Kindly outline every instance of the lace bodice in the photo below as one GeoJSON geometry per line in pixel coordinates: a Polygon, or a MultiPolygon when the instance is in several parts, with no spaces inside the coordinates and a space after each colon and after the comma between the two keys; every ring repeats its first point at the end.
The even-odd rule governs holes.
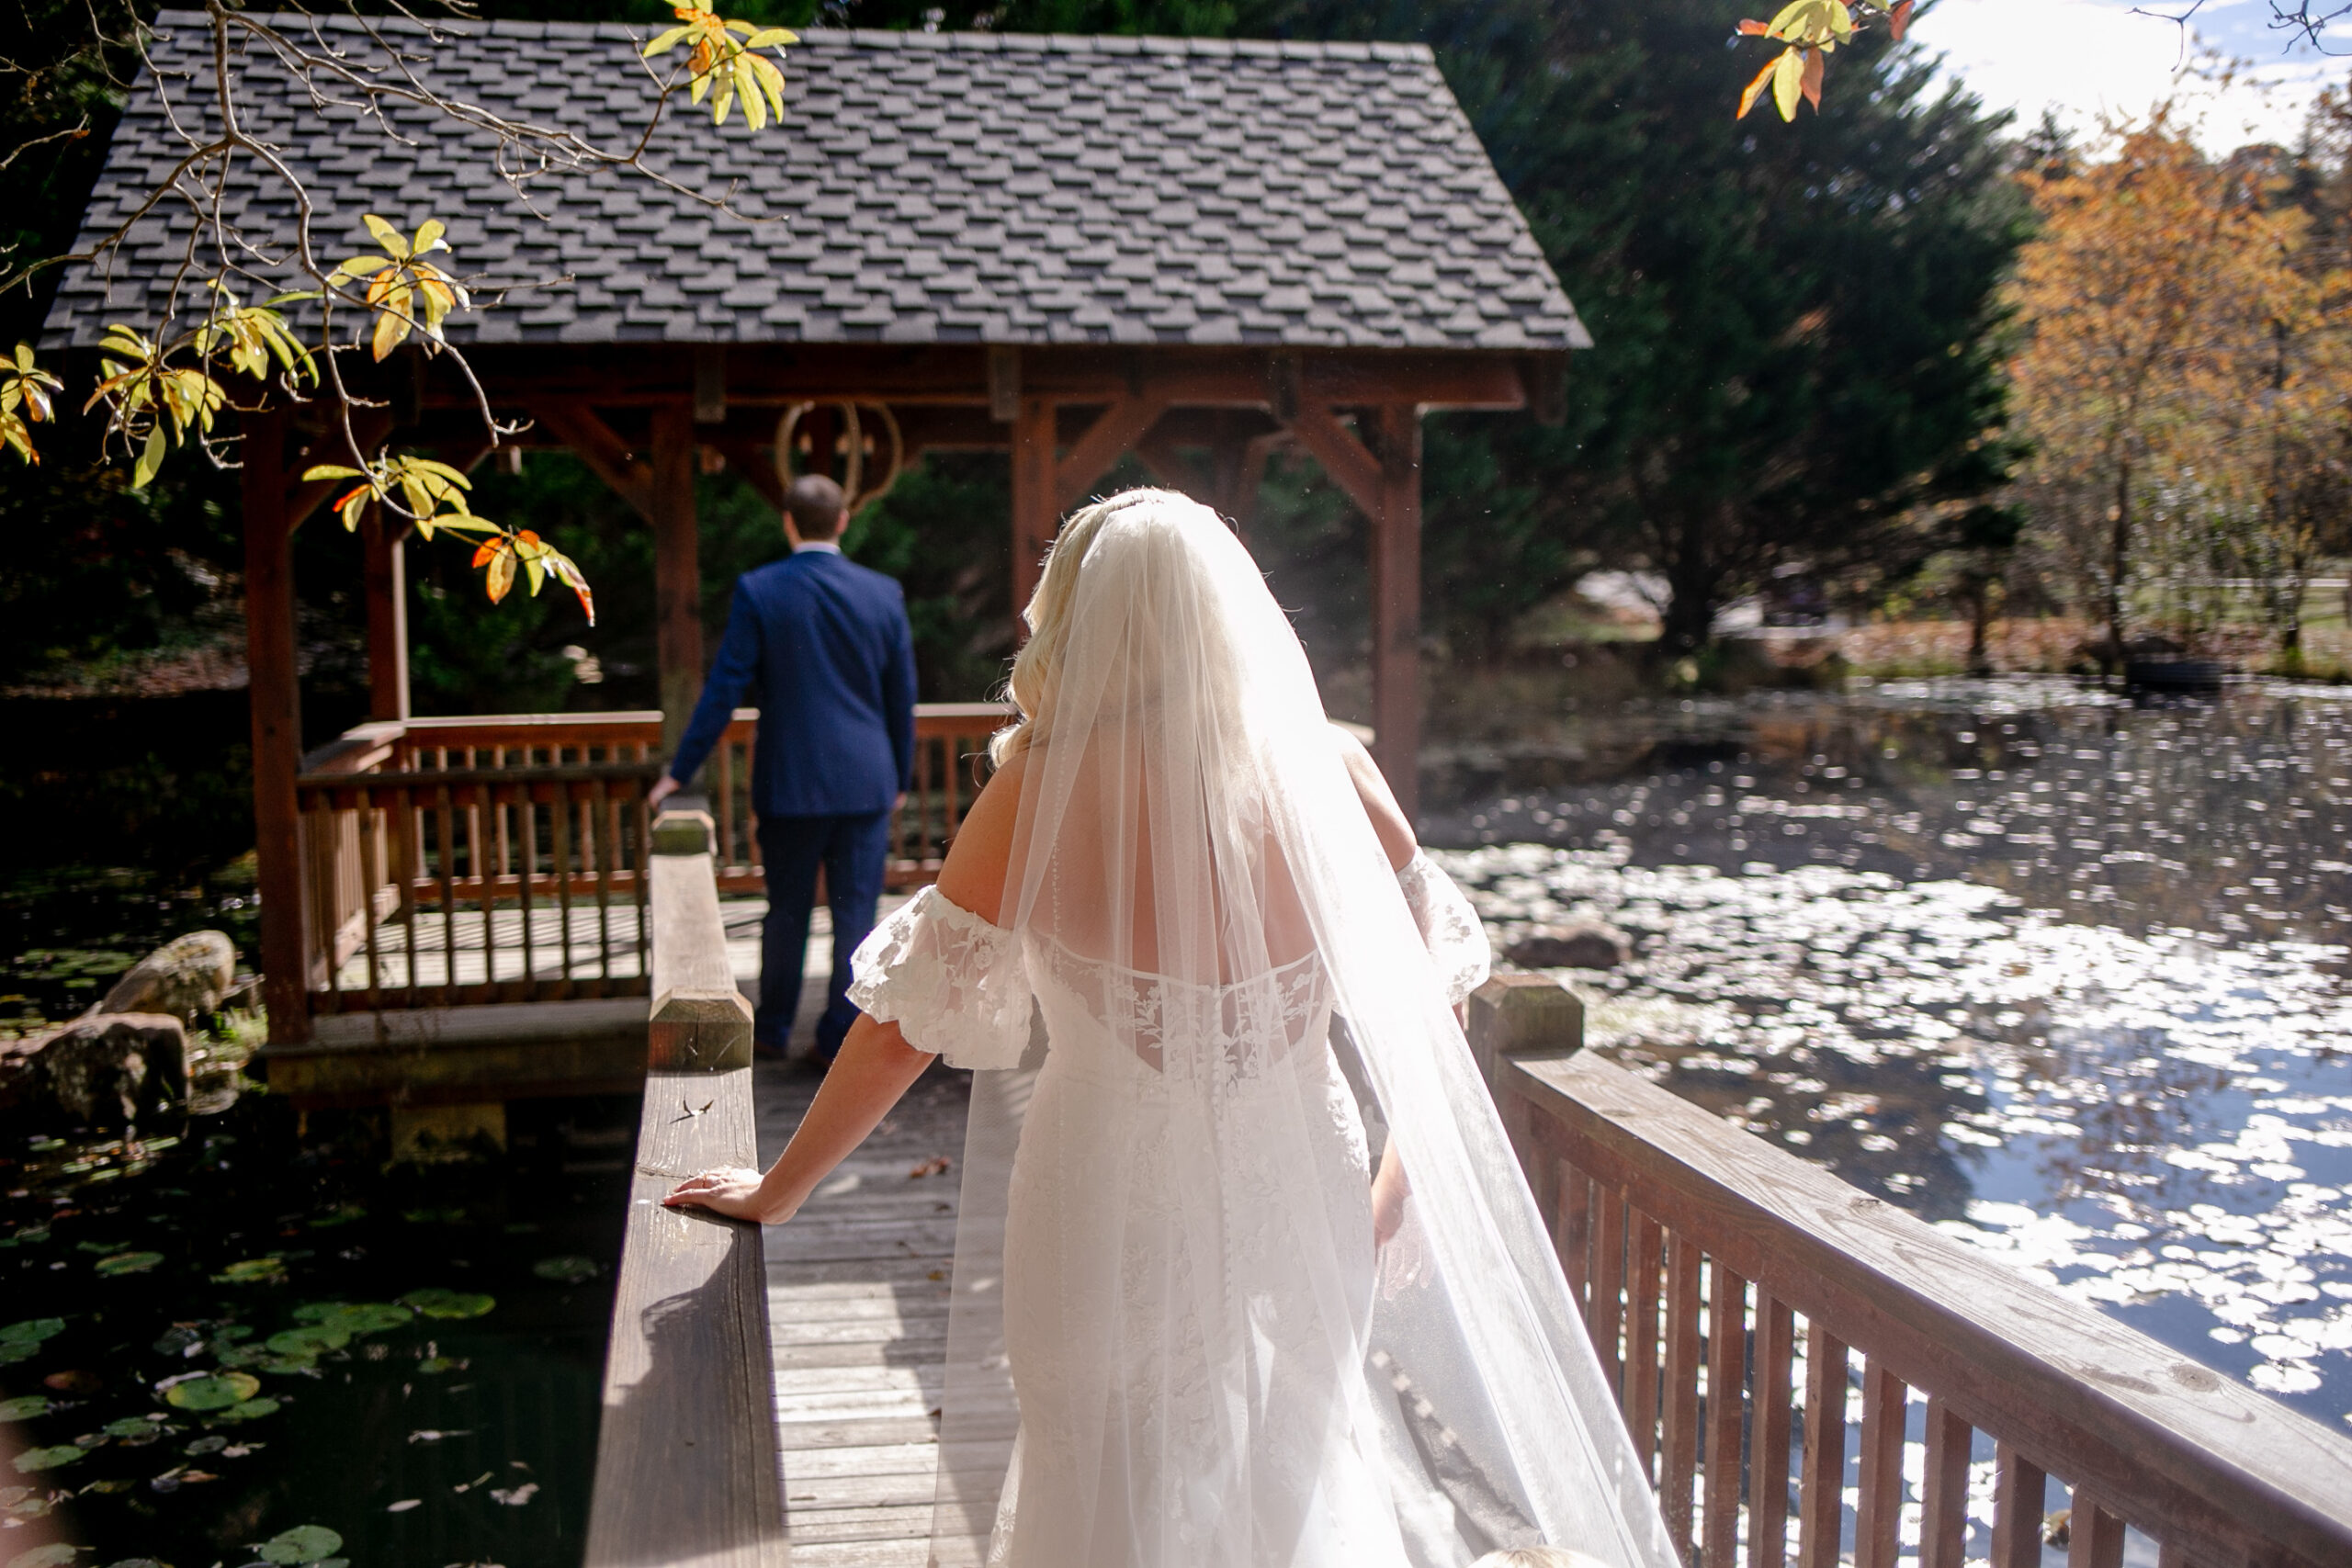
{"type": "MultiPolygon", "coordinates": [[[[1228,1078],[1247,1076],[1262,1051],[1278,1054],[1311,1036],[1315,1021],[1329,1009],[1329,983],[1313,954],[1251,979],[1223,985],[1194,984],[1138,973],[1080,954],[1048,937],[1031,941],[981,919],[927,886],[879,925],[854,954],[850,1000],[877,1021],[898,1022],[909,1043],[964,1069],[1005,1069],[1018,1065],[1028,1043],[1033,998],[1041,980],[1148,1066],[1165,1071],[1165,1044],[1175,1038],[1204,1042],[1228,1078]]],[[[1418,852],[1397,876],[1449,1003],[1457,1005],[1487,978],[1492,962],[1477,913],[1442,870],[1418,852]]]]}

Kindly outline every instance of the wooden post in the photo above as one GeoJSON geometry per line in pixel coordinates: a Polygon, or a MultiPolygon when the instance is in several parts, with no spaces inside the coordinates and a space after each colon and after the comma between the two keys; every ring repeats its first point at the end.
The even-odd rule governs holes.
{"type": "Polygon", "coordinates": [[[370,719],[378,721],[400,721],[411,716],[404,571],[404,527],[396,525],[380,506],[370,506],[363,525],[366,558],[367,635],[370,719]]]}
{"type": "Polygon", "coordinates": [[[1012,443],[1012,603],[1017,640],[1025,640],[1026,632],[1018,620],[1040,580],[1042,560],[1054,535],[1057,475],[1056,405],[1046,398],[1020,396],[1012,443]]]}
{"type": "Polygon", "coordinates": [[[1419,660],[1421,534],[1420,466],[1422,445],[1419,409],[1413,405],[1391,404],[1379,410],[1380,508],[1374,519],[1371,574],[1374,756],[1408,820],[1417,815],[1420,698],[1419,660]]]}
{"type": "Polygon", "coordinates": [[[664,755],[674,753],[699,694],[704,670],[697,538],[694,492],[694,443],[690,407],[672,403],[653,409],[650,496],[654,531],[657,603],[657,650],[664,755]]]}
{"type": "Polygon", "coordinates": [[[271,1043],[298,1043],[310,1040],[303,876],[296,778],[300,765],[301,739],[293,580],[285,453],[288,426],[284,411],[272,409],[243,416],[242,484],[249,681],[264,998],[271,1043]]]}

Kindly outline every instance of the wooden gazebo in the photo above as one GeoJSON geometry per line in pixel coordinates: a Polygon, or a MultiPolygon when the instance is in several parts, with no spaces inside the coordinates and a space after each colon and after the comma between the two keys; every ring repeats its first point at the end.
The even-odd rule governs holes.
{"type": "MultiPolygon", "coordinates": [[[[364,242],[360,214],[447,223],[456,271],[525,287],[449,325],[493,408],[535,443],[567,446],[641,513],[656,535],[662,714],[416,721],[407,712],[401,540],[370,539],[368,634],[375,722],[307,759],[301,753],[288,541],[327,493],[297,476],[331,453],[321,408],[248,416],[243,473],[264,967],[274,1053],[451,1028],[413,1010],[559,1001],[580,1004],[536,1032],[580,1036],[596,1003],[643,994],[641,785],[695,697],[705,665],[692,477],[720,459],[775,498],[779,418],[798,408],[795,442],[821,462],[856,417],[863,447],[1009,449],[1014,594],[1023,600],[1057,520],[1125,454],[1238,517],[1276,444],[1310,452],[1371,522],[1375,751],[1409,807],[1419,723],[1420,412],[1555,404],[1568,351],[1589,340],[1423,46],[816,31],[790,54],[787,123],[762,133],[682,117],[663,125],[646,161],[664,180],[609,171],[532,187],[529,206],[497,175],[487,139],[454,119],[407,113],[395,139],[311,105],[269,66],[236,64],[244,118],[309,183],[316,233],[364,242]],[[683,193],[733,191],[726,211],[683,193]]],[[[469,24],[432,60],[472,102],[590,135],[642,116],[641,32],[617,24],[469,24]]],[[[180,150],[164,102],[199,113],[214,73],[198,17],[167,12],[90,206],[85,234],[122,222],[180,150]]],[[[403,350],[379,368],[345,356],[377,406],[354,409],[362,435],[475,463],[488,451],[473,392],[449,361],[403,350]]],[[[48,331],[51,349],[90,349],[110,321],[153,321],[187,226],[158,210],[109,265],[65,278],[48,331]]],[[[933,714],[925,815],[903,834],[905,875],[921,875],[956,818],[953,736],[989,728],[977,714],[933,714]]],[[[714,763],[725,882],[757,883],[735,752],[714,763]]],[[[231,220],[266,251],[288,240],[284,192],[255,188],[232,198],[231,220]]],[[[352,20],[313,26],[367,50],[352,20]]],[[[595,1079],[575,1064],[540,1076],[595,1079]]]]}

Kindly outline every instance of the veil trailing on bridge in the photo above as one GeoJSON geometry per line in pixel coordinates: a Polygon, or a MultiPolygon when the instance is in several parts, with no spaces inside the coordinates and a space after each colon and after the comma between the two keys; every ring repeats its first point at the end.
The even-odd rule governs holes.
{"type": "Polygon", "coordinates": [[[1013,681],[1026,723],[1002,748],[1019,762],[1020,807],[999,924],[928,894],[899,913],[861,955],[861,998],[975,1077],[953,1285],[933,1560],[1051,1568],[1457,1568],[1488,1549],[1544,1543],[1584,1551],[1618,1568],[1669,1568],[1677,1558],[1396,871],[1369,822],[1297,639],[1243,546],[1203,506],[1168,492],[1139,491],[1080,511],[1064,529],[1029,615],[1035,634],[1013,681]],[[1400,1232],[1375,1249],[1369,1174],[1390,1144],[1410,1186],[1400,1232]]]}

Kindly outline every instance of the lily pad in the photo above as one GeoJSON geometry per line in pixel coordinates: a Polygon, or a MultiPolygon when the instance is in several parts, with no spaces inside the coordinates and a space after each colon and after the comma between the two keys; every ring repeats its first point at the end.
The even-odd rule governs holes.
{"type": "Polygon", "coordinates": [[[276,1413],[280,1406],[277,1400],[266,1396],[246,1400],[219,1411],[215,1415],[214,1419],[241,1422],[259,1419],[276,1413]]]}
{"type": "Polygon", "coordinates": [[[51,1317],[23,1320],[0,1326],[0,1343],[39,1343],[62,1331],[65,1325],[64,1319],[51,1317]]]}
{"type": "Polygon", "coordinates": [[[42,1380],[46,1386],[58,1392],[72,1394],[87,1394],[96,1392],[104,1386],[104,1380],[96,1374],[83,1370],[69,1370],[50,1374],[42,1380]]]}
{"type": "Polygon", "coordinates": [[[277,1254],[259,1258],[243,1259],[231,1263],[223,1271],[210,1276],[214,1283],[271,1283],[283,1281],[286,1277],[284,1258],[277,1254]]]}
{"type": "Polygon", "coordinates": [[[87,1253],[107,1254],[122,1250],[127,1244],[119,1241],[100,1241],[93,1239],[76,1243],[76,1250],[87,1253]]]}
{"type": "Polygon", "coordinates": [[[355,1203],[345,1203],[313,1217],[309,1222],[313,1228],[329,1228],[348,1224],[365,1217],[368,1213],[364,1206],[355,1203]]]}
{"type": "Polygon", "coordinates": [[[277,1355],[265,1345],[232,1345],[218,1348],[216,1353],[220,1364],[225,1367],[240,1368],[259,1365],[266,1367],[277,1355]]]}
{"type": "Polygon", "coordinates": [[[259,1380],[243,1371],[225,1371],[175,1383],[165,1393],[166,1401],[177,1408],[199,1412],[222,1410],[254,1397],[260,1388],[259,1380]]]}
{"type": "Polygon", "coordinates": [[[563,1256],[543,1259],[534,1265],[534,1273],[541,1278],[574,1285],[594,1279],[601,1270],[594,1260],[582,1256],[563,1256]]]}
{"type": "Polygon", "coordinates": [[[100,1429],[107,1435],[123,1440],[151,1439],[163,1432],[167,1423],[141,1416],[120,1418],[110,1422],[100,1429]]]}
{"type": "Polygon", "coordinates": [[[317,1525],[304,1525],[284,1531],[255,1549],[262,1559],[275,1564],[298,1565],[320,1562],[333,1556],[343,1546],[343,1538],[334,1530],[317,1525]]]}
{"type": "Polygon", "coordinates": [[[300,1322],[332,1327],[352,1337],[371,1334],[407,1325],[415,1314],[407,1307],[388,1303],[313,1303],[296,1307],[293,1316],[300,1322]]]}
{"type": "Polygon", "coordinates": [[[16,1470],[21,1473],[36,1473],[67,1465],[83,1457],[87,1450],[74,1443],[28,1450],[18,1454],[14,1461],[16,1470]]]}
{"type": "Polygon", "coordinates": [[[29,1359],[40,1352],[40,1342],[28,1340],[0,1340],[0,1366],[29,1359]]]}
{"type": "Polygon", "coordinates": [[[418,1367],[419,1372],[429,1375],[440,1375],[454,1371],[466,1370],[469,1365],[469,1359],[435,1355],[421,1360],[418,1367]]]}
{"type": "Polygon", "coordinates": [[[119,1254],[100,1259],[94,1267],[97,1274],[108,1276],[133,1274],[150,1271],[164,1260],[164,1254],[153,1251],[136,1251],[119,1254]]]}
{"type": "Polygon", "coordinates": [[[27,1395],[0,1402],[0,1422],[17,1422],[34,1418],[47,1414],[51,1407],[51,1402],[43,1395],[27,1395]]]}
{"type": "Polygon", "coordinates": [[[408,1292],[399,1299],[401,1303],[427,1317],[438,1319],[468,1319],[487,1314],[495,1308],[495,1299],[488,1294],[463,1292],[435,1287],[408,1292]]]}
{"type": "Polygon", "coordinates": [[[300,1357],[314,1356],[322,1351],[342,1349],[349,1343],[350,1334],[333,1321],[288,1330],[272,1335],[266,1343],[267,1349],[279,1357],[300,1357]]]}
{"type": "Polygon", "coordinates": [[[293,1375],[314,1374],[318,1369],[315,1356],[277,1356],[273,1355],[248,1364],[258,1366],[261,1371],[278,1375],[293,1375]]]}
{"type": "Polygon", "coordinates": [[[61,1543],[51,1543],[12,1556],[6,1568],[63,1568],[74,1562],[78,1554],[89,1549],[61,1543]]]}

